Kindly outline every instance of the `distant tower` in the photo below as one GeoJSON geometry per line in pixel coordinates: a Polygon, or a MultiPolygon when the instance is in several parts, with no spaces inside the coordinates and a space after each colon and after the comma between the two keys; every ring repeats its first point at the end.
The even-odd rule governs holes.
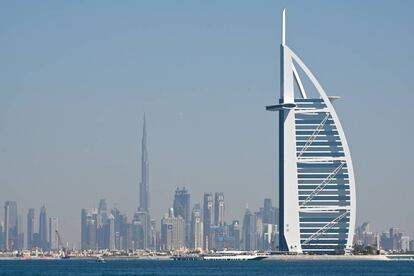
{"type": "Polygon", "coordinates": [[[49,247],[48,242],[47,219],[47,215],[45,206],[43,205],[41,208],[39,218],[39,244],[42,249],[46,249],[49,247]]]}
{"type": "Polygon", "coordinates": [[[161,221],[161,249],[166,251],[177,250],[181,250],[185,248],[185,223],[184,219],[180,216],[175,218],[173,208],[170,208],[169,213],[164,216],[161,221]]]}
{"type": "Polygon", "coordinates": [[[115,250],[115,219],[112,213],[108,216],[109,232],[109,249],[111,250],[115,250]]]}
{"type": "Polygon", "coordinates": [[[256,215],[252,213],[249,209],[246,209],[243,222],[243,249],[248,251],[257,250],[257,234],[256,227],[257,219],[256,215]]]}
{"type": "Polygon", "coordinates": [[[182,189],[176,188],[173,205],[174,212],[174,216],[177,217],[181,216],[185,221],[185,235],[186,245],[189,246],[190,236],[191,223],[190,202],[190,195],[184,186],[182,189]]]}
{"type": "Polygon", "coordinates": [[[263,215],[262,213],[263,219],[262,217],[263,223],[270,224],[274,224],[279,222],[274,221],[274,209],[272,205],[272,200],[269,198],[265,198],[264,200],[263,215]]]}
{"type": "Polygon", "coordinates": [[[102,215],[104,217],[108,216],[107,215],[107,204],[105,199],[100,199],[99,204],[98,210],[98,214],[102,215]]]}
{"type": "Polygon", "coordinates": [[[27,218],[27,247],[28,249],[32,249],[35,245],[34,244],[33,236],[34,232],[34,224],[35,210],[34,208],[30,208],[28,211],[27,218]]]}
{"type": "Polygon", "coordinates": [[[58,229],[58,218],[54,217],[50,217],[49,220],[49,233],[50,249],[55,250],[57,250],[59,246],[59,242],[58,237],[56,233],[56,231],[60,231],[58,229]]]}
{"type": "Polygon", "coordinates": [[[87,225],[88,212],[86,209],[82,209],[81,212],[81,249],[88,249],[88,223],[87,225]]]}
{"type": "Polygon", "coordinates": [[[146,120],[145,115],[144,113],[143,126],[142,144],[141,167],[141,174],[140,191],[140,195],[139,210],[142,211],[148,212],[149,210],[149,164],[148,160],[147,143],[146,120]]]}
{"type": "Polygon", "coordinates": [[[224,195],[223,193],[217,193],[219,192],[215,193],[215,207],[214,209],[215,225],[224,225],[225,220],[224,215],[225,212],[224,195]]]}
{"type": "Polygon", "coordinates": [[[143,249],[148,249],[150,242],[150,228],[149,201],[149,167],[147,147],[147,141],[146,118],[144,113],[143,124],[143,129],[141,149],[141,173],[140,192],[140,196],[138,212],[135,213],[135,225],[137,229],[141,229],[137,232],[142,231],[140,238],[136,237],[139,240],[138,245],[133,245],[138,248],[143,249]]]}
{"type": "Polygon", "coordinates": [[[7,201],[5,202],[4,231],[4,239],[5,249],[7,250],[16,249],[18,245],[18,232],[17,203],[14,201],[7,201]]]}
{"type": "Polygon", "coordinates": [[[204,195],[203,208],[203,224],[204,230],[203,228],[204,242],[204,250],[208,250],[209,245],[208,247],[210,236],[210,226],[212,226],[213,222],[213,195],[210,193],[205,193],[204,195]]]}
{"type": "Polygon", "coordinates": [[[191,247],[196,250],[202,250],[203,248],[203,225],[201,213],[201,208],[200,204],[196,204],[192,210],[191,229],[191,247]]]}

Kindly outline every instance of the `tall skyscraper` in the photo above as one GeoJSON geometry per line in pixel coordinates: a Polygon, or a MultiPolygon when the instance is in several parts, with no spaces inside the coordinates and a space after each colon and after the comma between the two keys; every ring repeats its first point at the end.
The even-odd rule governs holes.
{"type": "Polygon", "coordinates": [[[184,219],[180,216],[175,218],[173,209],[172,207],[169,211],[168,215],[164,216],[164,217],[161,221],[161,249],[170,251],[173,250],[181,250],[185,248],[185,223],[184,219]]]}
{"type": "Polygon", "coordinates": [[[246,250],[250,251],[257,250],[257,243],[258,239],[257,234],[257,230],[256,226],[257,220],[256,215],[252,213],[249,209],[246,209],[246,210],[243,221],[243,249],[246,250]]]}
{"type": "MultiPolygon", "coordinates": [[[[263,215],[262,213],[263,217],[262,216],[263,223],[272,224],[276,223],[273,221],[274,216],[273,211],[272,200],[269,198],[265,198],[264,200],[263,215]]],[[[279,222],[275,222],[277,223],[279,222]]]]}
{"type": "Polygon", "coordinates": [[[59,241],[58,236],[56,232],[59,231],[58,222],[58,218],[54,217],[50,217],[49,220],[49,233],[50,249],[53,250],[57,250],[59,247],[59,241]]]}
{"type": "Polygon", "coordinates": [[[184,186],[182,189],[177,188],[175,192],[173,204],[174,216],[177,217],[181,216],[184,219],[186,227],[185,228],[185,235],[186,245],[189,246],[190,236],[191,223],[190,202],[190,195],[184,186]]]}
{"type": "Polygon", "coordinates": [[[39,246],[43,249],[47,249],[49,248],[49,244],[48,237],[49,236],[48,227],[47,215],[45,206],[43,205],[40,210],[39,221],[39,246]]]}
{"type": "Polygon", "coordinates": [[[28,211],[27,218],[27,248],[30,249],[34,248],[35,247],[34,240],[34,234],[35,216],[35,210],[34,208],[30,208],[28,211]]]}
{"type": "Polygon", "coordinates": [[[128,229],[130,224],[128,223],[126,215],[121,214],[119,210],[116,208],[111,209],[111,214],[114,218],[114,236],[115,248],[119,250],[123,249],[127,249],[128,239],[128,229]]]}
{"type": "Polygon", "coordinates": [[[147,211],[138,211],[134,213],[134,217],[132,221],[133,233],[134,249],[148,249],[149,247],[150,233],[150,218],[147,211]]]}
{"type": "Polygon", "coordinates": [[[214,221],[213,220],[213,195],[210,193],[206,193],[204,194],[203,207],[203,224],[204,230],[203,228],[204,242],[204,249],[208,251],[209,245],[209,239],[211,239],[210,232],[210,228],[212,225],[214,221]]]}
{"type": "Polygon", "coordinates": [[[286,45],[285,28],[285,11],[283,11],[282,28],[282,41],[280,49],[281,57],[281,91],[279,104],[265,107],[271,111],[279,111],[279,164],[280,246],[281,250],[300,253],[329,254],[341,253],[346,254],[351,252],[355,225],[355,183],[352,162],[348,145],[343,130],[333,106],[333,101],[339,97],[328,97],[316,78],[299,57],[286,45]],[[316,89],[305,90],[300,75],[307,77],[316,89]],[[313,90],[317,95],[312,95],[313,90]],[[300,73],[297,68],[301,69],[300,73]]]}
{"type": "Polygon", "coordinates": [[[96,219],[96,233],[97,245],[99,249],[104,249],[109,248],[109,226],[108,221],[107,204],[105,199],[100,199],[98,207],[98,211],[96,219]]]}
{"type": "Polygon", "coordinates": [[[5,204],[4,227],[4,242],[5,246],[4,246],[6,250],[12,250],[17,249],[18,245],[18,224],[17,207],[17,203],[14,201],[6,201],[5,204]]]}
{"type": "Polygon", "coordinates": [[[153,219],[151,219],[150,222],[150,235],[149,245],[151,250],[157,250],[158,248],[157,236],[156,221],[153,219]]]}
{"type": "Polygon", "coordinates": [[[140,217],[132,224],[132,228],[136,230],[133,234],[137,231],[138,227],[142,233],[140,239],[139,237],[138,245],[133,245],[136,247],[142,249],[148,249],[150,244],[150,236],[151,228],[150,224],[149,203],[149,165],[147,147],[147,141],[146,118],[144,113],[143,126],[143,130],[141,148],[141,171],[140,194],[140,198],[138,212],[134,215],[140,217]]]}
{"type": "Polygon", "coordinates": [[[88,212],[86,209],[82,209],[81,212],[81,249],[87,249],[88,247],[88,227],[87,222],[88,212]]]}
{"type": "Polygon", "coordinates": [[[147,147],[147,143],[146,120],[145,115],[144,113],[143,126],[142,145],[141,160],[141,174],[140,191],[140,195],[139,210],[142,211],[149,212],[149,165],[147,147]]]}
{"type": "Polygon", "coordinates": [[[18,215],[18,231],[17,248],[18,250],[22,250],[26,248],[25,245],[26,247],[24,228],[24,220],[22,215],[18,215]]]}
{"type": "Polygon", "coordinates": [[[236,250],[240,250],[241,249],[240,246],[241,235],[240,230],[240,224],[238,220],[234,220],[230,228],[230,235],[233,239],[233,243],[232,248],[236,250]]]}
{"type": "Polygon", "coordinates": [[[5,233],[4,233],[3,229],[4,229],[3,221],[0,221],[0,250],[1,250],[5,249],[4,240],[5,233]]]}
{"type": "Polygon", "coordinates": [[[193,249],[198,250],[202,250],[203,248],[203,224],[202,219],[201,208],[200,204],[196,204],[193,208],[192,210],[191,229],[191,235],[190,233],[191,240],[190,245],[193,249]]]}
{"type": "Polygon", "coordinates": [[[98,215],[98,211],[95,207],[90,209],[82,209],[81,214],[81,248],[84,250],[93,249],[97,249],[99,248],[97,236],[97,227],[98,215]]]}
{"type": "Polygon", "coordinates": [[[108,217],[109,231],[109,249],[111,250],[115,250],[115,219],[113,215],[111,213],[108,217]]]}
{"type": "Polygon", "coordinates": [[[225,194],[216,192],[215,195],[214,219],[215,217],[214,224],[217,225],[224,225],[225,221],[225,217],[224,216],[225,212],[224,195],[225,194]]]}

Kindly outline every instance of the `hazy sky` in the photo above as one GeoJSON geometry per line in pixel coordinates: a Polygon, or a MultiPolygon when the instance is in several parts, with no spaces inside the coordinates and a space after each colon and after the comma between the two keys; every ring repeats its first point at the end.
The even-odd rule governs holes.
{"type": "MultiPolygon", "coordinates": [[[[225,193],[227,220],[242,219],[246,204],[256,211],[267,196],[277,201],[277,173],[278,161],[277,114],[264,111],[264,106],[275,103],[279,94],[279,46],[281,10],[287,7],[287,44],[300,56],[316,75],[329,95],[343,96],[335,105],[349,142],[355,168],[357,197],[357,221],[371,221],[374,231],[397,226],[414,234],[413,204],[414,184],[410,176],[413,165],[413,100],[414,1],[234,1],[0,1],[0,207],[7,200],[18,200],[18,210],[25,218],[28,207],[35,207],[37,217],[41,203],[46,205],[49,215],[59,217],[64,240],[78,241],[80,234],[80,208],[97,206],[99,198],[107,198],[110,207],[116,206],[130,217],[138,205],[138,185],[140,177],[140,144],[143,112],[147,114],[148,146],[150,169],[151,212],[157,222],[172,204],[173,192],[177,186],[186,186],[191,194],[191,204],[201,202],[203,191],[221,191],[225,193]]],[[[5,215],[1,208],[0,219],[5,215]]]]}

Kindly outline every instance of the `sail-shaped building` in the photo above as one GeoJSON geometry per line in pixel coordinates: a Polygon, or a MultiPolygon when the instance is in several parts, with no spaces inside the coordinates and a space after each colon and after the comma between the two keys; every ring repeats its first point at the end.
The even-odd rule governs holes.
{"type": "Polygon", "coordinates": [[[286,45],[285,13],[284,9],[282,21],[282,40],[280,48],[281,60],[281,90],[279,104],[267,106],[266,110],[279,112],[279,191],[280,216],[279,227],[280,237],[279,246],[281,251],[286,251],[296,253],[321,254],[347,254],[352,250],[352,246],[355,223],[355,183],[352,162],[349,149],[343,129],[333,106],[333,101],[338,98],[328,96],[314,75],[299,57],[286,45]],[[305,91],[304,78],[311,84],[315,95],[311,95],[305,91]]]}

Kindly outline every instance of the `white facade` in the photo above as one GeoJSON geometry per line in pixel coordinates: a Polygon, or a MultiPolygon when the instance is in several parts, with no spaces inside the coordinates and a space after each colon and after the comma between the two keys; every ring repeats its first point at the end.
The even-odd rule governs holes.
{"type": "Polygon", "coordinates": [[[316,78],[305,64],[286,44],[285,19],[285,11],[283,11],[282,27],[281,60],[281,91],[279,104],[266,107],[269,111],[279,111],[279,197],[280,209],[280,249],[285,251],[301,253],[330,254],[347,254],[352,248],[352,243],[355,225],[355,187],[353,169],[349,148],[343,130],[332,104],[335,97],[328,97],[316,78]],[[302,75],[306,76],[313,85],[318,95],[312,96],[307,94],[297,68],[301,69],[302,75]]]}
{"type": "Polygon", "coordinates": [[[57,250],[59,247],[59,240],[58,236],[56,232],[58,231],[58,218],[54,217],[50,217],[49,220],[49,233],[50,249],[53,250],[57,250]]]}
{"type": "Polygon", "coordinates": [[[191,245],[193,249],[202,251],[203,247],[203,224],[201,214],[201,209],[199,205],[197,205],[193,208],[192,212],[191,229],[191,241],[192,239],[191,245]]]}
{"type": "Polygon", "coordinates": [[[174,217],[174,213],[172,207],[169,212],[169,215],[164,217],[161,221],[161,249],[167,251],[183,250],[185,247],[185,220],[181,216],[177,217],[174,217]]]}

